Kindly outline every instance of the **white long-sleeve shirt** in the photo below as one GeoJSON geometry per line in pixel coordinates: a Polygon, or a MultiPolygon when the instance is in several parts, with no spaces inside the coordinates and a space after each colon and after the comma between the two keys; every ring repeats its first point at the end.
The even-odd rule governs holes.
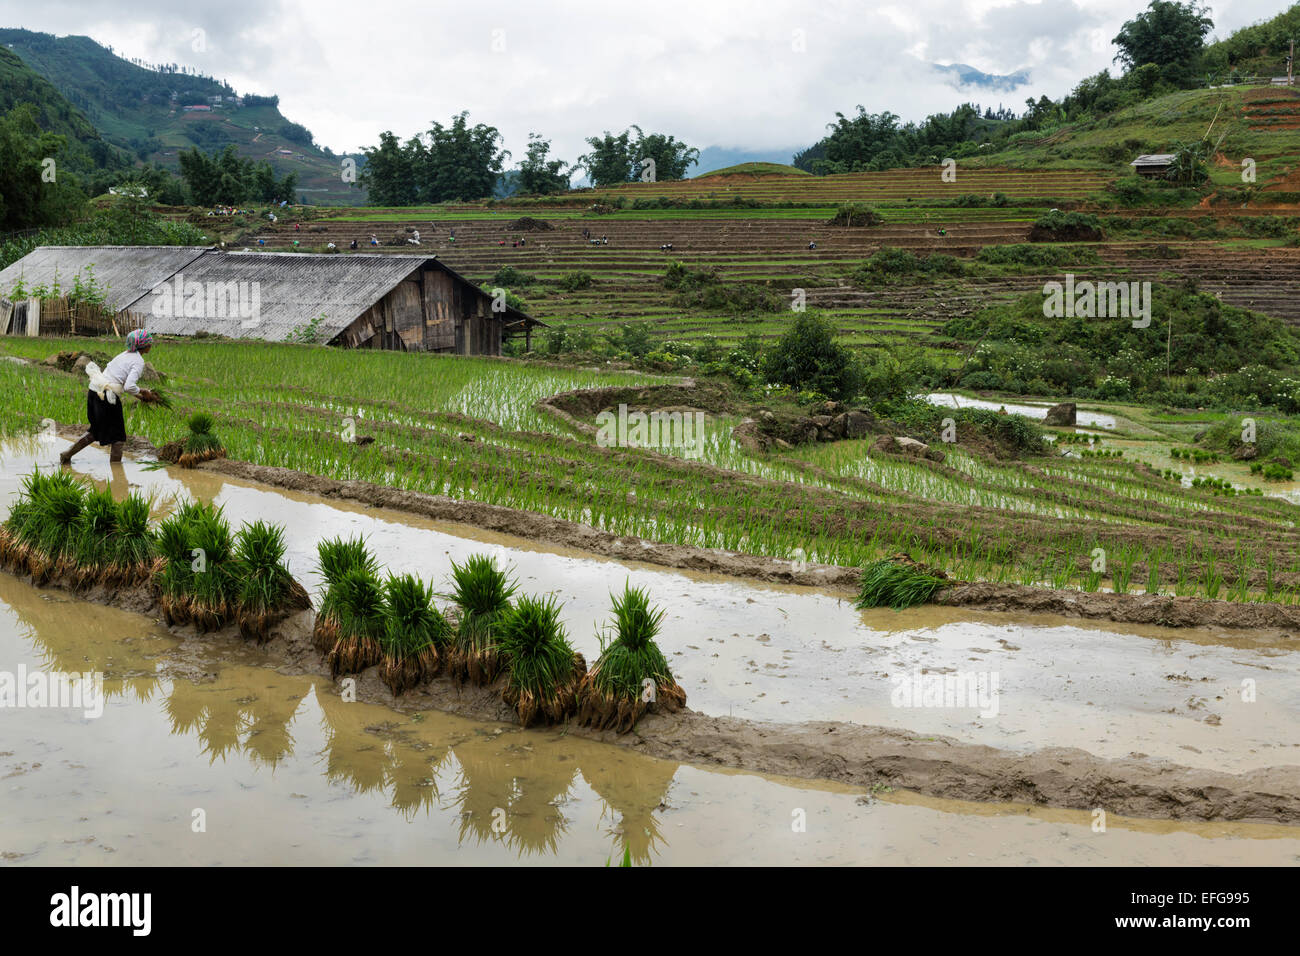
{"type": "Polygon", "coordinates": [[[145,367],[145,361],[141,353],[124,351],[120,353],[111,360],[103,371],[104,376],[112,382],[122,385],[125,392],[133,395],[137,394],[139,390],[137,382],[145,367]]]}

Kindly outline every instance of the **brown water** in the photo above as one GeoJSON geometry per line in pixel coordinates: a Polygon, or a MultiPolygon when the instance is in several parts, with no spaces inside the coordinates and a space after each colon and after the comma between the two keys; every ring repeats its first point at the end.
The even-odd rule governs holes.
{"type": "Polygon", "coordinates": [[[0,668],[103,669],[107,702],[98,720],[67,709],[0,709],[0,861],[35,865],[601,863],[628,848],[637,864],[1288,864],[1300,860],[1300,832],[1281,826],[1186,824],[1108,818],[1106,832],[1093,832],[1088,813],[934,800],[901,791],[868,795],[843,786],[691,767],[548,731],[480,723],[431,711],[412,718],[376,705],[343,702],[330,681],[281,675],[260,665],[259,653],[236,642],[214,642],[211,672],[198,681],[164,676],[168,652],[178,642],[143,617],[80,603],[0,575],[0,668]]]}
{"type": "MultiPolygon", "coordinates": [[[[0,574],[0,670],[104,671],[107,704],[97,720],[70,709],[0,709],[0,859],[33,863],[237,863],[602,862],[629,847],[641,863],[1285,863],[1300,860],[1300,833],[1283,827],[1186,825],[1110,819],[1107,834],[1092,833],[1087,814],[941,801],[903,793],[863,794],[848,787],[697,768],[640,756],[624,748],[427,712],[413,718],[377,705],[343,702],[331,681],[275,674],[257,651],[239,642],[215,642],[200,673],[168,667],[177,640],[148,619],[35,589],[0,574]],[[196,810],[204,814],[206,833],[192,829],[196,810]]],[[[103,455],[87,450],[77,467],[124,495],[129,485],[162,497],[180,492],[217,500],[239,519],[266,518],[287,525],[293,573],[309,583],[318,538],[363,532],[383,562],[442,581],[449,559],[485,549],[514,565],[526,590],[557,593],[575,645],[594,657],[594,627],[625,578],[647,587],[671,611],[662,641],[696,710],[783,721],[830,717],[942,733],[1016,750],[1072,743],[1104,756],[1141,752],[1196,765],[1232,769],[1295,762],[1296,659],[1278,635],[1107,628],[938,608],[862,613],[833,595],[627,564],[411,516],[232,482],[209,473],[145,471],[132,462],[111,470],[103,455]],[[889,701],[896,677],[919,670],[996,672],[1001,680],[996,717],[961,708],[899,708],[889,701]],[[1242,674],[1259,678],[1259,702],[1244,705],[1236,688],[1242,674]]],[[[6,503],[34,463],[48,464],[59,446],[0,448],[0,500],[6,503]]]]}
{"type": "MultiPolygon", "coordinates": [[[[1234,771],[1300,762],[1300,654],[1294,641],[1274,633],[1120,626],[1028,615],[984,613],[928,606],[900,612],[885,610],[858,611],[846,598],[808,588],[764,585],[613,560],[451,523],[239,482],[211,473],[177,469],[149,472],[130,462],[111,471],[103,454],[86,451],[78,469],[125,495],[128,485],[165,499],[181,494],[217,501],[239,521],[260,518],[286,525],[290,570],[310,587],[315,585],[316,542],[329,536],[362,534],[385,566],[416,573],[446,589],[450,561],[486,551],[514,569],[525,591],[557,595],[571,642],[592,661],[600,652],[595,630],[606,622],[611,594],[627,581],[643,587],[668,610],[660,642],[694,710],[780,723],[828,719],[896,727],[1019,751],[1071,745],[1107,758],[1139,753],[1191,766],[1234,771]],[[997,681],[996,706],[900,706],[899,685],[946,675],[997,681]],[[1255,700],[1243,701],[1243,681],[1255,681],[1255,700]]],[[[48,450],[10,447],[0,460],[0,501],[7,502],[33,464],[52,459],[57,445],[48,450]]]]}

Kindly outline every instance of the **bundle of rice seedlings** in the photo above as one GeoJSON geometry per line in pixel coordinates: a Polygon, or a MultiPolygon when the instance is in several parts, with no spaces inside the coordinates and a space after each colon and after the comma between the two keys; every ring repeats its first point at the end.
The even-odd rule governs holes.
{"type": "Polygon", "coordinates": [[[156,536],[149,526],[151,508],[150,501],[137,494],[133,493],[117,504],[117,523],[115,533],[108,543],[109,564],[112,569],[113,583],[119,581],[122,586],[133,586],[146,583],[154,574],[157,564],[157,551],[156,536]]]}
{"type": "Polygon", "coordinates": [[[498,622],[510,608],[510,600],[518,586],[504,570],[498,568],[494,559],[486,555],[472,555],[462,564],[452,563],[453,592],[449,595],[461,612],[448,661],[448,670],[455,676],[483,686],[494,682],[504,664],[496,634],[498,622]]]}
{"type": "Polygon", "coordinates": [[[192,570],[189,610],[192,623],[201,631],[219,630],[233,618],[238,587],[234,565],[234,539],[222,508],[210,506],[194,510],[186,525],[192,570]]]}
{"type": "Polygon", "coordinates": [[[381,641],[383,660],[380,676],[395,696],[430,679],[437,674],[441,664],[441,656],[450,642],[450,624],[433,604],[434,593],[413,574],[390,575],[385,584],[385,626],[381,641]]]}
{"type": "Polygon", "coordinates": [[[79,523],[87,488],[79,478],[70,473],[60,471],[47,476],[35,472],[24,480],[22,496],[14,506],[6,523],[10,538],[6,563],[14,572],[30,574],[37,585],[44,584],[55,571],[68,572],[75,568],[79,523]]]}
{"type": "Polygon", "coordinates": [[[204,412],[197,412],[189,416],[186,422],[190,432],[183,441],[181,452],[176,461],[183,468],[192,468],[201,462],[226,456],[226,451],[219,440],[212,431],[214,423],[212,416],[204,412]]]}
{"type": "Polygon", "coordinates": [[[861,579],[861,591],[856,606],[860,608],[889,607],[899,610],[929,601],[936,591],[945,584],[945,576],[903,557],[896,557],[878,560],[864,567],[861,579]]]}
{"type": "Polygon", "coordinates": [[[160,522],[157,534],[157,547],[163,563],[156,579],[160,593],[159,602],[166,624],[187,624],[190,620],[190,601],[193,588],[193,569],[186,514],[180,511],[160,522]]]}
{"type": "Polygon", "coordinates": [[[615,598],[612,594],[613,638],[609,639],[607,633],[597,633],[602,652],[579,690],[579,722],[600,729],[614,728],[619,734],[629,732],[646,711],[675,712],[685,704],[686,694],[673,677],[666,658],[655,641],[665,613],[663,609],[651,609],[647,591],[625,584],[624,592],[615,598]]]}
{"type": "Polygon", "coordinates": [[[515,709],[522,726],[526,727],[540,718],[550,722],[559,722],[576,712],[578,687],[586,674],[585,662],[569,643],[559,618],[560,606],[552,595],[545,598],[525,596],[499,618],[498,627],[499,648],[506,661],[507,682],[502,696],[515,709]]]}
{"type": "Polygon", "coordinates": [[[89,490],[84,496],[81,511],[77,518],[71,558],[66,569],[67,576],[74,589],[90,586],[107,575],[110,562],[108,547],[110,537],[116,532],[118,520],[118,506],[109,490],[89,490]]]}
{"type": "Polygon", "coordinates": [[[270,628],[292,611],[310,607],[310,599],[305,590],[292,576],[283,563],[286,547],[283,528],[259,520],[243,526],[235,539],[235,573],[238,586],[236,619],[241,633],[245,638],[263,642],[269,638],[270,628]]]}
{"type": "Polygon", "coordinates": [[[331,588],[332,609],[337,624],[338,638],[325,657],[334,678],[347,674],[356,674],[383,661],[382,641],[386,624],[384,588],[377,575],[368,568],[355,568],[346,572],[338,583],[331,588]]]}
{"type": "Polygon", "coordinates": [[[338,616],[335,609],[335,588],[351,570],[360,570],[378,576],[378,563],[361,538],[345,540],[340,537],[321,541],[318,545],[318,573],[324,580],[325,588],[313,630],[313,643],[322,654],[328,654],[339,640],[338,616]]]}

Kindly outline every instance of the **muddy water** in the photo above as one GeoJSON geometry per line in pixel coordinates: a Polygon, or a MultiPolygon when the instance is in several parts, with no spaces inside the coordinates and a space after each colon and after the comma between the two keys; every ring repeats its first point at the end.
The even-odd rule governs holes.
{"type": "Polygon", "coordinates": [[[0,708],[0,861],[34,865],[559,863],[599,865],[629,849],[636,864],[1263,864],[1281,865],[1300,861],[1300,832],[1281,826],[1156,823],[1110,816],[1105,833],[1093,832],[1089,814],[927,799],[904,792],[866,794],[836,785],[700,769],[546,731],[474,722],[431,711],[413,718],[377,705],[343,702],[329,681],[277,674],[243,643],[212,638],[210,660],[189,676],[174,673],[168,654],[179,642],[144,617],[87,605],[0,575],[0,670],[103,670],[107,701],[96,719],[74,709],[0,708]]]}
{"type": "MultiPolygon", "coordinates": [[[[995,411],[1002,407],[1010,414],[1017,414],[1030,418],[1043,419],[1051,406],[1047,404],[1015,403],[1002,402],[971,398],[963,395],[950,393],[931,393],[923,396],[928,403],[944,407],[985,409],[995,411]]],[[[1078,410],[1075,416],[1078,426],[1113,430],[1116,426],[1116,418],[1110,415],[1078,410]]]]}
{"type": "MultiPolygon", "coordinates": [[[[592,662],[600,651],[595,631],[608,614],[609,594],[631,580],[669,610],[660,642],[693,708],[704,713],[783,722],[826,719],[903,728],[1023,752],[1054,746],[1078,747],[1103,758],[1141,754],[1190,766],[1232,771],[1300,763],[1300,652],[1290,638],[1275,634],[1087,624],[1052,618],[925,607],[902,612],[856,610],[848,599],[807,588],[764,586],[600,558],[457,525],[300,494],[272,491],[205,472],[146,471],[131,462],[111,470],[104,456],[87,451],[78,468],[124,493],[129,484],[162,498],[180,493],[216,501],[241,520],[260,518],[286,524],[291,569],[301,581],[314,584],[315,542],[326,536],[363,534],[385,566],[418,573],[445,588],[449,560],[487,551],[513,568],[525,591],[554,593],[564,604],[564,621],[574,644],[592,662]],[[960,697],[935,684],[946,677],[977,693],[960,697]],[[1253,681],[1254,700],[1243,701],[1245,681],[1253,681]]],[[[0,474],[0,499],[8,502],[19,476],[52,451],[10,447],[0,474]]]]}

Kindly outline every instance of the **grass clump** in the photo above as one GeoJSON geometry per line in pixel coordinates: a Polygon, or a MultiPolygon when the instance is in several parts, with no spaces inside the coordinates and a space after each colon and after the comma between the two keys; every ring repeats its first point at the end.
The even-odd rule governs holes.
{"type": "Polygon", "coordinates": [[[503,697],[516,711],[522,726],[526,727],[540,719],[551,723],[563,721],[577,710],[577,691],[586,673],[585,660],[571,647],[559,618],[560,606],[552,595],[544,598],[525,596],[501,615],[498,628],[499,649],[506,662],[507,681],[503,697]]]}
{"type": "Polygon", "coordinates": [[[498,625],[510,607],[517,585],[504,570],[498,568],[494,559],[486,555],[472,555],[462,564],[452,563],[453,590],[449,596],[459,610],[459,617],[448,662],[449,670],[453,675],[480,685],[491,684],[505,665],[498,642],[498,625]]]}
{"type": "Polygon", "coordinates": [[[647,592],[626,584],[623,593],[617,597],[612,596],[613,638],[609,641],[607,632],[598,633],[601,649],[600,656],[579,689],[579,722],[601,729],[614,728],[621,734],[628,732],[645,712],[663,710],[673,712],[685,705],[686,694],[673,678],[667,660],[655,642],[665,612],[661,609],[651,609],[647,592]]]}
{"type": "Polygon", "coordinates": [[[433,603],[434,592],[414,575],[406,574],[399,576],[390,575],[385,584],[385,613],[384,630],[380,641],[383,655],[380,677],[396,697],[438,674],[451,637],[450,625],[433,603]]]}
{"type": "Polygon", "coordinates": [[[856,606],[860,608],[890,607],[899,610],[927,602],[945,582],[944,577],[907,559],[887,558],[868,564],[862,572],[860,594],[856,606]]]}

